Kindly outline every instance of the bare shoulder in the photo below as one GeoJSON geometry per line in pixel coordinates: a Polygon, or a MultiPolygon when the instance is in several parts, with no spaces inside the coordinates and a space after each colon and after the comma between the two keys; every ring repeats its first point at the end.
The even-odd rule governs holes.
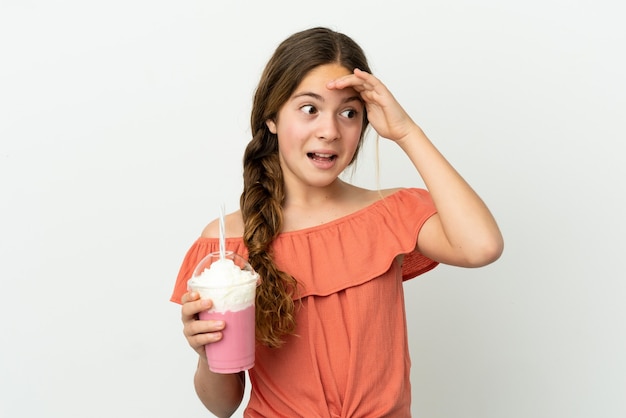
{"type": "Polygon", "coordinates": [[[346,205],[346,210],[350,212],[358,210],[368,206],[402,189],[403,188],[379,189],[374,189],[376,190],[362,188],[351,184],[344,184],[343,197],[344,197],[343,204],[346,205]]]}
{"type": "MultiPolygon", "coordinates": [[[[239,237],[243,236],[244,229],[244,225],[241,213],[238,209],[238,211],[225,215],[225,234],[227,238],[239,237]]],[[[219,238],[219,219],[215,219],[207,225],[202,232],[201,236],[205,238],[219,238]]]]}
{"type": "Polygon", "coordinates": [[[365,189],[353,186],[350,194],[349,192],[350,199],[358,203],[362,206],[367,206],[379,200],[389,196],[403,189],[401,188],[395,188],[376,190],[365,189]]]}
{"type": "Polygon", "coordinates": [[[385,189],[377,191],[379,194],[379,196],[386,197],[396,193],[397,192],[401,190],[403,190],[403,188],[391,188],[389,189],[385,189]]]}

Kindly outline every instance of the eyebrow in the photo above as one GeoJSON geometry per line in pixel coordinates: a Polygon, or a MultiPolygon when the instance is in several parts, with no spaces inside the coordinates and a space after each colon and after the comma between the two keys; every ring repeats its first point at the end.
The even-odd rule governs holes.
{"type": "MultiPolygon", "coordinates": [[[[320,101],[325,102],[324,98],[320,95],[316,93],[310,92],[306,92],[306,91],[301,93],[295,94],[292,98],[294,99],[307,96],[320,101]]],[[[355,96],[350,96],[345,98],[342,102],[342,103],[346,103],[354,101],[363,102],[362,98],[358,95],[353,95],[355,96]]]]}

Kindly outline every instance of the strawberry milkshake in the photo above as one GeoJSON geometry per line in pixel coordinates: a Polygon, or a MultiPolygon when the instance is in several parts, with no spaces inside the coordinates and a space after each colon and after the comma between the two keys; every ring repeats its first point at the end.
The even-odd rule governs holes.
{"type": "Polygon", "coordinates": [[[229,251],[223,253],[217,252],[207,255],[198,265],[188,283],[189,290],[197,291],[203,299],[211,299],[213,303],[212,309],[199,313],[199,320],[220,320],[225,322],[226,326],[222,332],[223,338],[219,341],[205,346],[209,367],[211,371],[218,373],[234,373],[249,369],[254,366],[255,353],[255,294],[259,276],[241,256],[229,251]]]}

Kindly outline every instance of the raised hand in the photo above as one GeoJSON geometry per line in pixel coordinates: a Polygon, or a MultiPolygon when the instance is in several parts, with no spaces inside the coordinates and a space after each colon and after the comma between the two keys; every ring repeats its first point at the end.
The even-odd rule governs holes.
{"type": "Polygon", "coordinates": [[[387,88],[382,82],[372,75],[356,68],[353,73],[329,82],[326,87],[330,89],[342,89],[351,87],[359,93],[365,104],[367,110],[369,122],[379,135],[385,138],[395,141],[399,141],[405,138],[414,130],[419,128],[406,112],[387,88]]]}

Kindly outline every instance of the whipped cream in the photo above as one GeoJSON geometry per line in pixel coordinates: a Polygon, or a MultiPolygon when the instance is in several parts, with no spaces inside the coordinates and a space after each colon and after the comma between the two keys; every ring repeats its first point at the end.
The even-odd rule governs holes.
{"type": "Polygon", "coordinates": [[[194,275],[188,282],[189,289],[196,291],[200,294],[201,298],[211,299],[213,302],[213,307],[211,311],[221,312],[242,310],[254,304],[258,276],[257,272],[240,269],[231,259],[226,258],[217,260],[198,274],[194,275]]]}

